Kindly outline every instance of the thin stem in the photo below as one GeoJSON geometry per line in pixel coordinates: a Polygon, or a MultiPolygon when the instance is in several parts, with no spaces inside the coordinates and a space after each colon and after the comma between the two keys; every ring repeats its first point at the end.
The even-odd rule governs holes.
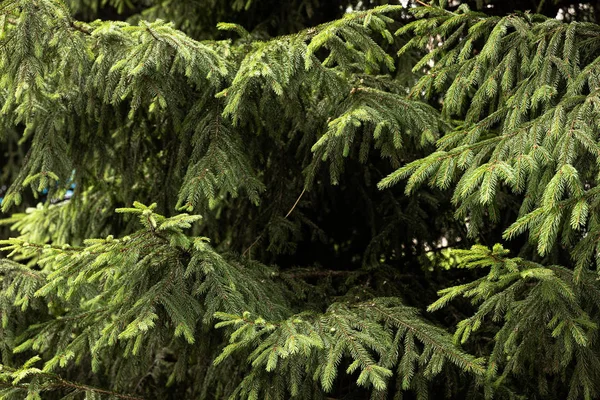
{"type": "Polygon", "coordinates": [[[423,6],[427,7],[431,7],[431,5],[423,2],[424,1],[416,0],[415,1],[415,2],[423,6]]]}
{"type": "MultiPolygon", "coordinates": [[[[69,381],[60,377],[59,375],[46,373],[41,375],[54,380],[45,387],[41,387],[41,391],[50,387],[61,388],[69,388],[81,391],[93,392],[110,396],[125,400],[144,400],[144,398],[142,397],[125,394],[120,393],[105,389],[95,387],[75,382],[69,381]]],[[[25,390],[29,390],[29,386],[26,384],[13,384],[2,382],[0,382],[0,387],[11,387],[25,390]]],[[[4,369],[13,372],[16,370],[4,366],[4,369]]]]}
{"type": "Polygon", "coordinates": [[[247,249],[242,253],[242,257],[243,257],[251,250],[253,246],[257,244],[260,239],[262,238],[263,234],[262,232],[247,249]]]}
{"type": "Polygon", "coordinates": [[[96,393],[103,394],[116,397],[121,399],[128,400],[144,400],[144,398],[120,393],[112,391],[99,388],[77,383],[66,380],[58,376],[54,376],[57,381],[59,386],[67,387],[82,391],[88,391],[96,393]]]}
{"type": "MultiPolygon", "coordinates": [[[[287,213],[283,219],[287,219],[289,216],[294,210],[298,204],[304,194],[306,190],[306,188],[304,188],[298,197],[293,205],[287,213]]],[[[242,257],[243,257],[251,250],[253,246],[257,244],[258,242],[262,237],[264,233],[264,232],[259,235],[249,247],[242,253],[242,257]]]]}
{"type": "Polygon", "coordinates": [[[305,192],[306,188],[304,188],[299,196],[295,202],[292,207],[285,216],[284,219],[288,219],[287,218],[293,211],[301,199],[303,195],[305,192]]]}
{"type": "Polygon", "coordinates": [[[302,271],[286,273],[280,274],[287,277],[295,279],[296,278],[305,278],[318,277],[339,276],[344,276],[353,274],[358,272],[356,271],[347,271],[343,270],[339,271],[333,270],[310,270],[306,271],[302,271]]]}

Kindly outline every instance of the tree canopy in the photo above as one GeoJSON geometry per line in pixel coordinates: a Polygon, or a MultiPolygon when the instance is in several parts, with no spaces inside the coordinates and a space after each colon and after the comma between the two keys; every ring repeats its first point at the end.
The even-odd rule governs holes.
{"type": "Polygon", "coordinates": [[[558,0],[522,1],[410,1],[403,5],[386,1],[242,0],[3,0],[0,4],[0,235],[0,399],[400,399],[404,398],[509,399],[592,399],[600,397],[600,279],[600,126],[600,26],[596,23],[600,3],[558,0]]]}

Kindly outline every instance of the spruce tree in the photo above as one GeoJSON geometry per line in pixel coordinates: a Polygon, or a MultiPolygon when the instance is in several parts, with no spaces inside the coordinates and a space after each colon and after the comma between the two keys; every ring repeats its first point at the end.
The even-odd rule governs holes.
{"type": "Polygon", "coordinates": [[[428,399],[561,399],[600,398],[600,280],[600,143],[600,57],[600,25],[595,23],[596,3],[542,0],[529,7],[502,1],[413,1],[407,7],[386,1],[44,0],[3,0],[0,4],[0,193],[2,200],[0,275],[0,399],[428,399]]]}

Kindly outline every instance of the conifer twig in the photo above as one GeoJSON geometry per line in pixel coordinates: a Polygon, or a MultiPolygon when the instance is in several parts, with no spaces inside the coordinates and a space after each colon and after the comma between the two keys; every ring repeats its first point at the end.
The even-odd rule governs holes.
{"type": "Polygon", "coordinates": [[[431,5],[423,2],[424,1],[416,0],[415,1],[415,2],[423,6],[427,7],[431,7],[431,5]]]}
{"type": "Polygon", "coordinates": [[[92,33],[89,28],[85,26],[82,22],[78,21],[71,21],[70,24],[71,27],[76,30],[85,34],[89,35],[93,34],[92,33]]]}
{"type": "MultiPolygon", "coordinates": [[[[142,397],[119,393],[109,390],[74,382],[66,380],[55,374],[45,374],[45,376],[53,378],[55,381],[49,386],[69,388],[81,391],[86,391],[111,396],[125,400],[144,400],[144,398],[142,397]]],[[[0,382],[0,387],[4,387],[8,388],[12,387],[27,390],[30,386],[19,384],[13,384],[0,382]]],[[[4,370],[13,370],[12,368],[8,368],[4,365],[4,370]]]]}
{"type": "Polygon", "coordinates": [[[453,357],[454,360],[459,360],[466,365],[473,371],[482,376],[485,372],[485,368],[478,364],[471,361],[458,352],[454,349],[450,349],[431,335],[429,332],[426,332],[388,312],[374,303],[368,305],[362,304],[357,307],[370,308],[374,309],[382,315],[388,320],[392,320],[406,329],[420,336],[417,336],[422,340],[424,339],[437,348],[442,349],[453,357]]]}
{"type": "Polygon", "coordinates": [[[258,241],[262,238],[263,234],[262,232],[247,249],[242,253],[242,257],[244,257],[258,241]]]}
{"type": "MultiPolygon", "coordinates": [[[[284,218],[286,220],[293,211],[306,191],[306,188],[304,188],[298,197],[293,205],[287,213],[284,218]]],[[[242,253],[242,257],[243,257],[250,251],[252,247],[258,243],[258,242],[262,237],[264,232],[259,235],[249,247],[242,253]]]]}
{"type": "Polygon", "coordinates": [[[304,271],[285,273],[281,275],[291,278],[303,278],[320,277],[339,276],[350,275],[358,271],[350,271],[342,270],[338,271],[334,270],[307,270],[309,271],[304,271]]]}
{"type": "Polygon", "coordinates": [[[293,211],[299,202],[305,192],[306,188],[304,188],[299,196],[291,208],[285,216],[284,219],[286,219],[293,211]]]}
{"type": "MultiPolygon", "coordinates": [[[[74,29],[85,34],[90,35],[91,35],[91,31],[84,23],[80,21],[76,21],[72,20],[73,21],[69,21],[69,26],[74,29]]],[[[14,18],[10,17],[7,17],[6,20],[9,24],[14,25],[18,25],[18,20],[14,18]]]]}
{"type": "Polygon", "coordinates": [[[117,397],[117,398],[127,400],[144,400],[144,397],[133,396],[95,387],[90,386],[69,381],[56,375],[54,376],[57,381],[57,385],[72,388],[76,390],[89,391],[100,394],[117,397]]]}

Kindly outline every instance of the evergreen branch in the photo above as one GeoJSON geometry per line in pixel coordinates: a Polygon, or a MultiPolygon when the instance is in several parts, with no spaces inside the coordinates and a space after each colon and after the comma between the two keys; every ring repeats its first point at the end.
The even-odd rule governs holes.
{"type": "MultiPolygon", "coordinates": [[[[35,376],[49,379],[49,382],[43,382],[41,387],[38,388],[39,391],[44,391],[64,388],[69,389],[73,389],[79,392],[88,392],[115,397],[116,398],[126,400],[144,400],[144,398],[135,395],[125,394],[73,381],[67,380],[56,374],[39,372],[39,370],[31,369],[26,369],[30,366],[26,364],[25,370],[11,368],[5,365],[2,365],[2,370],[4,374],[9,374],[16,377],[21,375],[25,371],[30,372],[35,376]]],[[[25,390],[30,390],[29,386],[26,384],[12,382],[12,383],[0,382],[0,386],[8,388],[17,388],[25,390]]],[[[31,360],[27,362],[30,364],[31,360]]]]}
{"type": "Polygon", "coordinates": [[[370,309],[374,309],[388,320],[394,321],[395,323],[404,327],[415,334],[421,340],[432,345],[436,348],[441,350],[445,353],[450,355],[449,359],[451,360],[460,367],[467,366],[467,369],[479,375],[484,375],[486,371],[480,360],[476,360],[471,357],[465,357],[465,353],[455,351],[447,346],[438,341],[432,336],[425,331],[402,320],[373,303],[366,303],[357,307],[364,307],[370,309]]]}
{"type": "Polygon", "coordinates": [[[145,398],[116,392],[87,385],[66,380],[57,375],[51,374],[49,375],[57,381],[52,385],[56,387],[61,387],[74,389],[80,391],[91,392],[115,397],[119,399],[128,400],[143,400],[145,398]]]}
{"type": "Polygon", "coordinates": [[[319,398],[355,393],[380,399],[403,396],[434,397],[444,387],[449,397],[597,398],[600,394],[599,320],[600,316],[600,148],[596,123],[600,118],[600,27],[585,6],[564,20],[519,12],[489,17],[455,1],[447,11],[448,1],[416,0],[412,9],[393,4],[346,14],[311,28],[307,22],[330,15],[320,2],[307,2],[298,13],[275,16],[287,6],[270,0],[233,2],[234,19],[221,2],[160,0],[142,12],[142,3],[121,16],[131,22],[95,19],[129,7],[126,0],[4,0],[0,6],[0,139],[5,146],[0,194],[3,209],[27,210],[0,222],[1,235],[15,230],[14,237],[0,241],[10,260],[0,260],[0,352],[8,365],[0,371],[1,397],[56,395],[137,399],[136,393],[152,397],[319,398]],[[239,32],[241,39],[213,41],[215,19],[244,21],[252,32],[232,23],[216,27],[239,32]],[[500,245],[459,250],[459,244],[510,239],[527,232],[528,240],[511,242],[514,258],[500,245]],[[58,367],[131,396],[52,375],[58,367]],[[417,313],[432,287],[440,296],[428,307],[443,328],[417,313]],[[295,265],[330,265],[337,259],[345,268],[300,268],[295,265]],[[311,187],[311,211],[303,215],[305,194],[311,187]],[[258,243],[266,247],[259,260],[249,260],[258,243]],[[347,200],[357,200],[365,215],[348,219],[358,209],[347,200]],[[439,256],[434,249],[446,239],[449,249],[439,256]],[[116,211],[124,217],[113,217],[110,209],[142,199],[116,211]],[[39,354],[15,370],[28,352],[39,354]],[[42,358],[46,361],[42,370],[31,366],[42,358]],[[288,190],[302,186],[295,200],[288,190]],[[447,326],[459,320],[453,337],[447,326]],[[172,211],[202,212],[201,217],[172,211]],[[461,350],[467,340],[473,355],[461,350]],[[231,253],[242,244],[242,256],[231,253]]]}
{"type": "Polygon", "coordinates": [[[92,31],[90,27],[86,24],[82,22],[78,21],[70,21],[70,26],[74,29],[87,35],[92,35],[92,31]]]}

